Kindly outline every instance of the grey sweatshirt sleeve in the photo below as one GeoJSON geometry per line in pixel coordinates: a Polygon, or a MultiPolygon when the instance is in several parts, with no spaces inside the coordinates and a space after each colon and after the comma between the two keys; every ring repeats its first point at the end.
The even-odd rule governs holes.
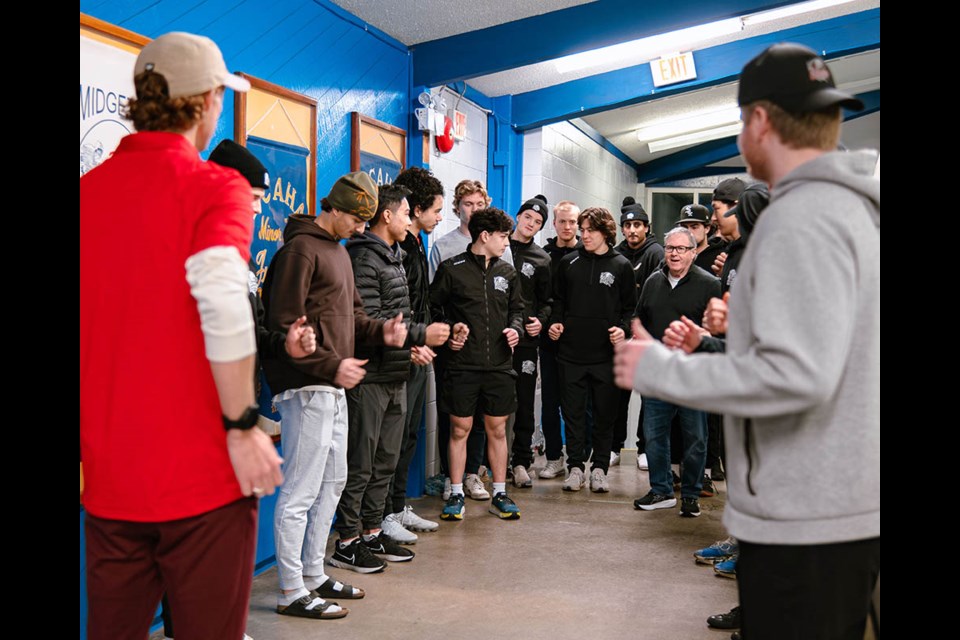
{"type": "Polygon", "coordinates": [[[644,354],[634,374],[634,389],[642,393],[693,408],[742,417],[767,417],[806,411],[830,397],[836,391],[852,341],[858,292],[856,263],[849,240],[838,229],[820,224],[806,224],[801,215],[801,221],[781,225],[760,237],[751,238],[749,270],[743,270],[730,300],[730,328],[726,354],[684,355],[655,342],[644,354]],[[693,379],[710,380],[692,391],[687,381],[693,379]]]}

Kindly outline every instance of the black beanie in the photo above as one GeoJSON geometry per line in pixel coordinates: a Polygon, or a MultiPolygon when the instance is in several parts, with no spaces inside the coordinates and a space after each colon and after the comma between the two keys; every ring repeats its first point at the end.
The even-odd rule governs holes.
{"type": "Polygon", "coordinates": [[[531,210],[540,215],[542,219],[542,225],[546,223],[548,216],[548,206],[546,196],[538,194],[522,204],[516,215],[516,218],[526,210],[531,210]]]}
{"type": "Polygon", "coordinates": [[[623,199],[621,210],[620,224],[621,228],[626,222],[635,220],[643,222],[649,225],[649,217],[641,205],[637,203],[633,197],[628,196],[623,199]]]}
{"type": "Polygon", "coordinates": [[[258,188],[269,189],[270,183],[268,172],[262,163],[246,148],[229,139],[225,139],[219,143],[209,156],[209,161],[213,162],[222,166],[235,169],[248,181],[252,188],[258,188]]]}

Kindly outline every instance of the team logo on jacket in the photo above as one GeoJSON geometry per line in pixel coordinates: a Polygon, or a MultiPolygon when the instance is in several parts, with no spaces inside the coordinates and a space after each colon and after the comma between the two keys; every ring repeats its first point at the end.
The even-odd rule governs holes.
{"type": "Polygon", "coordinates": [[[737,276],[737,270],[733,269],[728,273],[727,282],[727,287],[729,290],[732,286],[737,276]]]}
{"type": "Polygon", "coordinates": [[[520,270],[522,275],[529,278],[533,277],[535,271],[535,267],[531,264],[527,262],[524,262],[520,270]]]}
{"type": "Polygon", "coordinates": [[[521,366],[521,370],[523,374],[532,375],[536,374],[536,363],[531,360],[523,360],[521,366]]]}
{"type": "Polygon", "coordinates": [[[255,273],[248,270],[248,288],[250,294],[256,294],[258,289],[259,282],[257,277],[255,273]]]}
{"type": "Polygon", "coordinates": [[[495,276],[493,280],[493,285],[496,290],[504,293],[508,292],[509,285],[507,279],[501,276],[495,276]]]}
{"type": "Polygon", "coordinates": [[[599,282],[609,287],[613,286],[615,282],[615,275],[609,272],[602,272],[599,278],[599,282]]]}

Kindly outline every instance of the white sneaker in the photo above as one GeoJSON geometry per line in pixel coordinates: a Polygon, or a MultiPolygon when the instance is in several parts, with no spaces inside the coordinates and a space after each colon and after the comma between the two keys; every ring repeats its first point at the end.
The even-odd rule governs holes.
{"type": "Polygon", "coordinates": [[[586,484],[586,479],[582,470],[575,466],[569,473],[561,488],[565,491],[579,491],[586,484]]]}
{"type": "Polygon", "coordinates": [[[640,470],[648,470],[649,468],[648,464],[647,455],[644,453],[639,455],[637,463],[640,470]]]}
{"type": "Polygon", "coordinates": [[[439,527],[439,523],[424,519],[414,512],[411,506],[407,505],[400,514],[400,522],[403,527],[409,530],[416,531],[422,531],[427,532],[436,531],[439,527]]]}
{"type": "Polygon", "coordinates": [[[490,493],[485,489],[484,485],[478,474],[467,474],[464,483],[464,490],[466,495],[472,499],[477,500],[490,500],[490,493]]]}
{"type": "Polygon", "coordinates": [[[565,471],[565,467],[563,459],[561,458],[556,460],[548,460],[547,465],[539,473],[539,478],[544,479],[550,479],[563,476],[565,471]]]}
{"type": "Polygon", "coordinates": [[[381,530],[398,543],[408,545],[417,543],[418,536],[405,528],[402,524],[402,512],[387,515],[381,524],[381,530]]]}
{"type": "Polygon", "coordinates": [[[590,488],[592,492],[601,493],[609,492],[609,484],[605,472],[599,468],[594,468],[591,474],[590,481],[590,488]]]}
{"type": "Polygon", "coordinates": [[[443,491],[442,496],[443,501],[445,502],[449,499],[452,492],[450,477],[446,477],[444,483],[444,487],[443,491]]]}
{"type": "Polygon", "coordinates": [[[614,466],[619,465],[620,461],[620,454],[617,452],[611,451],[610,455],[610,459],[609,466],[614,466]]]}
{"type": "Polygon", "coordinates": [[[532,487],[532,480],[526,468],[522,465],[513,466],[513,485],[519,488],[527,488],[532,487]]]}

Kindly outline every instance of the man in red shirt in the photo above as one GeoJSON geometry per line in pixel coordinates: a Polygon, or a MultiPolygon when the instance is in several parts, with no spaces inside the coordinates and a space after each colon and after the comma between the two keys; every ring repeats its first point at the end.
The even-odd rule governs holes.
{"type": "Polygon", "coordinates": [[[80,179],[80,441],[85,474],[89,638],[144,638],[164,587],[177,614],[178,638],[243,637],[256,541],[257,496],[271,493],[282,481],[280,460],[270,439],[257,429],[253,387],[255,341],[247,291],[246,263],[252,232],[249,184],[234,170],[203,162],[198,154],[212,139],[222,107],[225,87],[246,92],[250,83],[228,72],[219,48],[206,37],[171,32],[146,45],[134,65],[136,98],[130,100],[127,113],[138,132],[123,139],[112,157],[80,179]]]}

